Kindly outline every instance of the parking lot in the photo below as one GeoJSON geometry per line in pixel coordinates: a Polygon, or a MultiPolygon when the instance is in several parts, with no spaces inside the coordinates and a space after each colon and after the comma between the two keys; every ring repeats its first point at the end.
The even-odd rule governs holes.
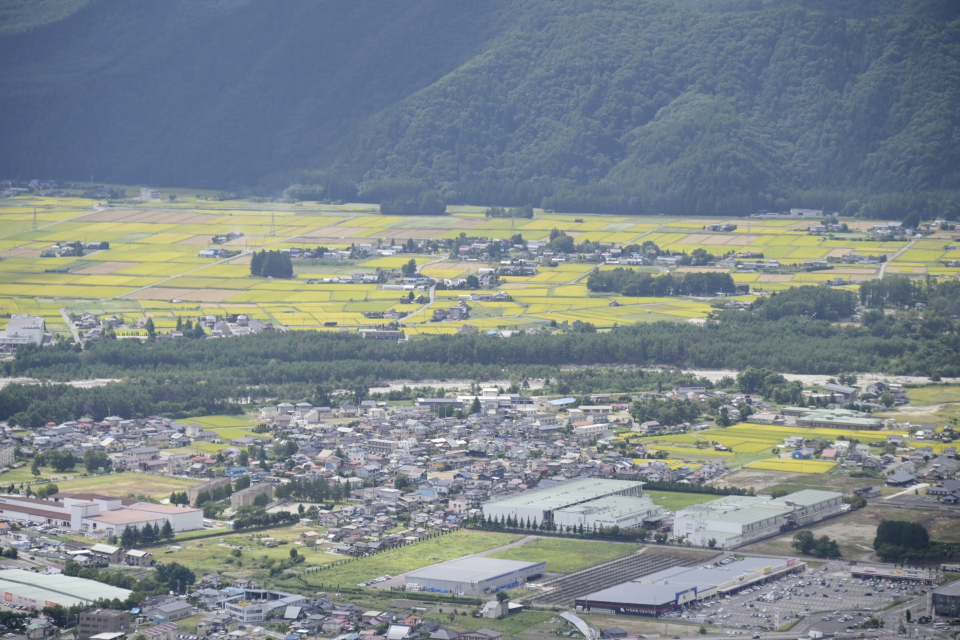
{"type": "Polygon", "coordinates": [[[852,578],[846,565],[839,563],[831,563],[817,569],[787,576],[743,589],[738,593],[716,599],[688,609],[682,613],[673,613],[663,616],[669,619],[680,619],[736,629],[773,630],[778,610],[780,627],[800,617],[816,623],[811,626],[827,633],[833,633],[854,627],[869,619],[871,614],[891,604],[897,596],[907,600],[930,588],[917,582],[897,582],[878,579],[866,580],[852,578]]]}

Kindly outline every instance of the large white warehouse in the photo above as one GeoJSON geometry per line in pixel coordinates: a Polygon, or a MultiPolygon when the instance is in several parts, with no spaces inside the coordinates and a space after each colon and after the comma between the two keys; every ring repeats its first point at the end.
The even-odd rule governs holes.
{"type": "Polygon", "coordinates": [[[58,493],[53,496],[53,500],[43,500],[15,495],[0,495],[0,517],[31,523],[50,524],[80,532],[120,536],[127,527],[141,528],[147,525],[162,527],[168,521],[175,532],[197,530],[203,528],[203,511],[199,509],[161,505],[93,494],[73,493],[58,493]]]}
{"type": "Polygon", "coordinates": [[[663,514],[663,509],[643,495],[641,482],[586,478],[563,482],[550,487],[530,490],[516,495],[486,503],[482,507],[485,517],[496,520],[511,518],[524,522],[553,524],[559,527],[573,527],[582,525],[586,528],[618,526],[622,528],[639,528],[646,518],[651,518],[663,514]]]}
{"type": "Polygon", "coordinates": [[[677,512],[674,521],[673,538],[687,538],[693,545],[706,546],[712,538],[717,548],[724,548],[777,534],[783,531],[804,526],[841,512],[842,503],[842,493],[813,490],[805,490],[776,499],[744,496],[728,496],[709,502],[689,506],[677,512]]]}

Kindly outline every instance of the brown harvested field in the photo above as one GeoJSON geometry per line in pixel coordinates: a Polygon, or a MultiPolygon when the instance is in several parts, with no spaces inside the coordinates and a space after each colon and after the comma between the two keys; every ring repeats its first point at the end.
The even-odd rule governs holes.
{"type": "Polygon", "coordinates": [[[693,234],[684,238],[684,244],[705,244],[708,238],[712,238],[716,236],[708,234],[704,234],[693,234]]]}
{"type": "MultiPolygon", "coordinates": [[[[709,235],[699,244],[710,245],[722,245],[728,243],[736,237],[728,235],[709,235]]],[[[741,243],[740,242],[739,238],[737,238],[737,244],[741,243]]]]}
{"type": "Polygon", "coordinates": [[[220,216],[190,212],[174,212],[158,210],[141,211],[135,215],[125,219],[124,222],[141,223],[188,224],[201,224],[217,220],[220,216]]]}
{"type": "Polygon", "coordinates": [[[211,235],[199,235],[179,241],[178,244],[197,245],[206,245],[212,242],[213,236],[211,235]]]}
{"type": "Polygon", "coordinates": [[[760,236],[756,235],[735,235],[731,237],[731,241],[729,244],[745,245],[749,245],[756,241],[760,236]]]}
{"type": "Polygon", "coordinates": [[[118,222],[123,221],[127,218],[136,215],[141,212],[134,210],[124,210],[113,210],[100,212],[84,217],[84,222],[118,222]]]}
{"type": "Polygon", "coordinates": [[[11,257],[34,258],[39,258],[41,255],[41,249],[17,248],[8,250],[4,253],[4,257],[10,258],[11,257]]]}
{"type": "Polygon", "coordinates": [[[790,282],[793,276],[788,274],[763,274],[758,277],[757,282],[790,282]]]}
{"type": "Polygon", "coordinates": [[[121,296],[129,299],[146,300],[164,300],[169,301],[175,299],[185,299],[187,295],[194,294],[195,290],[179,288],[154,287],[121,296]]]}
{"type": "Polygon", "coordinates": [[[224,246],[237,247],[243,247],[248,246],[252,247],[259,246],[266,243],[266,236],[256,235],[249,235],[228,241],[224,246]]]}
{"type": "Polygon", "coordinates": [[[123,262],[109,262],[109,261],[92,265],[83,269],[73,272],[77,274],[92,275],[109,275],[130,267],[136,266],[137,263],[123,262]]]}
{"type": "Polygon", "coordinates": [[[830,252],[826,257],[834,257],[839,258],[845,255],[850,252],[850,249],[841,248],[839,249],[835,249],[830,252]]]}

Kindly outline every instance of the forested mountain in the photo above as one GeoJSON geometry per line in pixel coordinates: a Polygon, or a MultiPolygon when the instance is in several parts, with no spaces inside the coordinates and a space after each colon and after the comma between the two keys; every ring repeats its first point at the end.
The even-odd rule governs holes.
{"type": "Polygon", "coordinates": [[[75,2],[40,19],[18,12],[18,34],[0,22],[0,135],[4,141],[0,174],[218,188],[245,187],[276,195],[291,183],[322,184],[328,198],[384,200],[437,188],[448,203],[546,206],[557,210],[740,215],[761,207],[822,206],[838,210],[857,199],[865,214],[898,217],[916,209],[926,215],[955,215],[960,207],[960,28],[958,2],[940,1],[793,0],[566,0],[384,3],[371,1],[165,0],[75,2]]]}

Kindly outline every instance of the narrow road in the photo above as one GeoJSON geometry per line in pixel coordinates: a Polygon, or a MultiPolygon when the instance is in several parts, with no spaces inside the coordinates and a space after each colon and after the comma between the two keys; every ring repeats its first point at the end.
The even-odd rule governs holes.
{"type": "Polygon", "coordinates": [[[74,340],[77,344],[81,344],[79,333],[77,329],[69,317],[64,307],[59,309],[59,310],[72,335],[74,340]]]}
{"type": "Polygon", "coordinates": [[[912,246],[916,243],[916,240],[911,240],[910,242],[898,251],[890,258],[882,264],[879,272],[878,279],[883,279],[885,275],[885,270],[889,263],[895,260],[912,246]]]}
{"type": "MultiPolygon", "coordinates": [[[[411,316],[415,315],[430,308],[434,303],[436,299],[435,292],[435,286],[431,286],[429,289],[429,301],[417,309],[407,315],[411,316]]],[[[418,265],[416,268],[416,273],[420,274],[422,269],[430,265],[446,261],[448,257],[443,257],[438,259],[418,265]]],[[[423,324],[423,322],[418,322],[417,324],[423,324]]]]}

